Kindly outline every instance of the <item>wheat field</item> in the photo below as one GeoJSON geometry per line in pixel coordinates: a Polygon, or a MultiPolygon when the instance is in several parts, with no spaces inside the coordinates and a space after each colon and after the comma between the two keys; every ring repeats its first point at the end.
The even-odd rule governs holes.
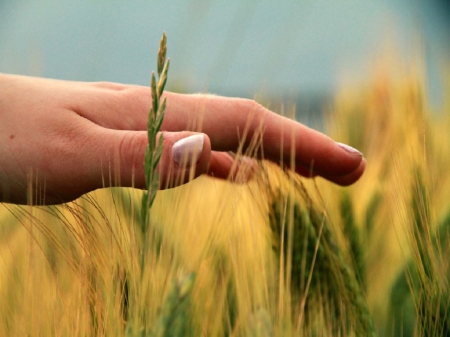
{"type": "Polygon", "coordinates": [[[253,179],[248,184],[238,184],[202,177],[182,187],[158,192],[151,211],[150,224],[145,240],[140,233],[142,191],[120,188],[95,191],[71,203],[58,206],[40,207],[0,204],[0,336],[376,336],[448,336],[450,332],[449,240],[450,210],[450,80],[448,75],[444,101],[438,110],[429,106],[424,66],[405,66],[399,62],[381,64],[365,84],[357,88],[343,86],[325,112],[327,133],[335,139],[362,150],[367,161],[366,174],[353,187],[338,187],[320,179],[309,180],[280,169],[277,165],[262,161],[253,179]]]}

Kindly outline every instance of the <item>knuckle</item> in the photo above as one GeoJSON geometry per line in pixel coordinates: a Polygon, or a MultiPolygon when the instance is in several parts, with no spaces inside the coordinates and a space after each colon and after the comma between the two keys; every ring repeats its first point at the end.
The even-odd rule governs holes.
{"type": "Polygon", "coordinates": [[[140,161],[143,163],[143,159],[145,151],[147,145],[144,138],[141,134],[133,132],[127,132],[119,141],[117,148],[118,153],[121,160],[124,164],[131,163],[136,163],[140,161]]]}
{"type": "Polygon", "coordinates": [[[271,112],[262,105],[256,101],[251,99],[244,99],[243,98],[242,103],[244,106],[244,111],[250,116],[251,116],[260,121],[263,121],[265,117],[266,116],[271,112]]]}

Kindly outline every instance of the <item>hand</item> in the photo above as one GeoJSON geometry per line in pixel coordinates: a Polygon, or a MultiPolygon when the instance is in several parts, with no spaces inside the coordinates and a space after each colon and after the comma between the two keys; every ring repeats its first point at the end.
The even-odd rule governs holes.
{"type": "MultiPolygon", "coordinates": [[[[25,204],[33,196],[33,204],[52,204],[70,201],[90,191],[107,186],[117,186],[145,188],[143,160],[147,144],[147,121],[151,100],[150,89],[145,87],[110,83],[93,83],[73,82],[0,74],[0,201],[25,204]]],[[[249,146],[253,136],[260,132],[263,158],[279,163],[281,159],[289,167],[293,153],[297,172],[307,175],[311,172],[341,185],[353,184],[362,174],[366,163],[361,153],[345,145],[336,143],[326,136],[292,120],[279,116],[250,100],[209,95],[189,95],[166,93],[167,101],[166,115],[161,130],[164,135],[164,151],[158,168],[160,175],[162,188],[181,184],[189,181],[189,171],[196,177],[205,173],[221,178],[228,178],[234,160],[227,151],[237,151],[243,141],[244,149],[249,146]],[[191,168],[185,166],[190,163],[184,153],[191,153],[195,158],[191,168]]]]}

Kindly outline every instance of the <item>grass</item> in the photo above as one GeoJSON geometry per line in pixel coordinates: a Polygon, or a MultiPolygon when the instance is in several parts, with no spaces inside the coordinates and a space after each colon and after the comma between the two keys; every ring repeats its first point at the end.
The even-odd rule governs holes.
{"type": "MultiPolygon", "coordinates": [[[[253,180],[244,186],[203,177],[178,188],[159,192],[143,204],[151,207],[150,213],[143,214],[142,199],[146,192],[122,188],[95,191],[69,204],[47,207],[0,204],[0,336],[446,336],[450,334],[449,253],[450,195],[449,150],[450,101],[446,100],[440,111],[432,111],[428,104],[421,67],[405,69],[385,64],[385,71],[377,69],[370,83],[354,90],[347,87],[337,94],[327,113],[328,133],[337,140],[347,143],[363,151],[368,162],[366,174],[354,187],[340,188],[324,181],[304,179],[263,161],[253,180]]],[[[156,144],[151,153],[158,153],[156,144]]]]}

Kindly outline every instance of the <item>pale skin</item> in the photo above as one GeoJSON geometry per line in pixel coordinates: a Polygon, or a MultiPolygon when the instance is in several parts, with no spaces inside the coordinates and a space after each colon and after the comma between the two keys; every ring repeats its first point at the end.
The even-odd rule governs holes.
{"type": "MultiPolygon", "coordinates": [[[[74,82],[0,74],[0,202],[23,204],[29,203],[29,189],[32,185],[35,197],[34,203],[56,204],[71,201],[90,191],[109,186],[145,188],[145,181],[143,169],[144,153],[147,146],[147,122],[151,101],[150,89],[146,87],[103,82],[99,83],[74,82]]],[[[243,141],[243,152],[253,136],[260,131],[264,158],[280,164],[280,160],[288,167],[294,164],[296,172],[306,175],[320,176],[334,183],[345,186],[355,183],[365,171],[365,160],[360,152],[336,142],[325,135],[292,120],[274,113],[251,100],[207,95],[189,95],[166,92],[167,102],[166,115],[160,131],[164,134],[164,151],[158,168],[161,180],[161,187],[173,187],[173,176],[181,177],[175,184],[185,184],[189,179],[189,168],[175,164],[171,150],[174,143],[184,138],[198,134],[203,135],[203,146],[191,169],[194,177],[207,174],[224,179],[228,177],[234,160],[228,152],[236,152],[243,141]]]]}

